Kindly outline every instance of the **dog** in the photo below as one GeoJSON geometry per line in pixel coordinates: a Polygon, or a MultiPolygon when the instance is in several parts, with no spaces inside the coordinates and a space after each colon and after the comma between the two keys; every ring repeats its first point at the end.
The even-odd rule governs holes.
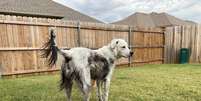
{"type": "Polygon", "coordinates": [[[78,47],[67,50],[61,49],[60,50],[57,46],[55,40],[56,36],[54,30],[50,30],[50,38],[43,48],[44,48],[44,52],[43,57],[48,58],[49,62],[50,67],[51,66],[55,65],[57,60],[58,54],[62,55],[64,58],[64,60],[61,67],[61,85],[60,83],[61,90],[64,89],[67,97],[67,101],[72,101],[71,96],[72,86],[74,82],[73,83],[74,80],[77,84],[83,95],[83,100],[85,101],[89,101],[91,88],[92,88],[91,81],[95,80],[96,82],[97,92],[97,96],[99,101],[108,101],[109,90],[111,79],[115,65],[115,60],[119,59],[119,58],[123,57],[127,58],[133,55],[133,52],[130,50],[126,41],[122,39],[113,39],[108,45],[104,46],[103,47],[96,50],[88,49],[90,48],[78,47]]]}

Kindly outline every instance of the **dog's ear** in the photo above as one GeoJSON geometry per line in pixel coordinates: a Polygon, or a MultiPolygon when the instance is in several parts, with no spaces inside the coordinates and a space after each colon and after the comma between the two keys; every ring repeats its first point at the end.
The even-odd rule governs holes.
{"type": "Polygon", "coordinates": [[[113,49],[116,47],[119,42],[119,40],[117,39],[113,39],[110,44],[110,47],[113,49]]]}

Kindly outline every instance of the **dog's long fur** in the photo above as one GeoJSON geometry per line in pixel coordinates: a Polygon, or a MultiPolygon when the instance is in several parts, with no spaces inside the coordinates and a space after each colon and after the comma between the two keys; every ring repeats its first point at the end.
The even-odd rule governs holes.
{"type": "Polygon", "coordinates": [[[115,39],[111,41],[111,43],[96,50],[93,50],[86,48],[81,47],[73,48],[69,50],[64,50],[57,48],[55,40],[56,36],[53,30],[51,30],[50,34],[50,38],[48,42],[45,44],[43,57],[48,58],[49,62],[49,65],[52,66],[56,63],[58,53],[62,55],[65,58],[61,67],[61,83],[60,85],[61,89],[65,89],[68,101],[71,101],[71,93],[73,82],[74,79],[78,86],[82,92],[84,101],[89,101],[90,92],[91,88],[91,80],[96,80],[97,82],[97,94],[99,101],[106,101],[108,100],[109,88],[110,82],[114,67],[115,67],[114,61],[119,58],[122,57],[128,57],[132,55],[133,54],[128,47],[127,43],[124,40],[120,39],[115,39]]]}
{"type": "Polygon", "coordinates": [[[53,29],[52,31],[51,29],[50,34],[50,38],[48,42],[44,44],[43,49],[44,47],[44,53],[43,51],[42,57],[47,58],[49,57],[49,61],[48,62],[50,63],[47,63],[51,66],[55,64],[57,60],[58,55],[57,52],[59,50],[57,46],[56,45],[55,38],[56,36],[53,29]]]}

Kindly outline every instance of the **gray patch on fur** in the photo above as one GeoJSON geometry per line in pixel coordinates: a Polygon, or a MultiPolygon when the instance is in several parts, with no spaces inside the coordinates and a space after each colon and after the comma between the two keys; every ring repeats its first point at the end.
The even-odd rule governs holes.
{"type": "Polygon", "coordinates": [[[82,75],[81,77],[81,73],[80,71],[76,71],[72,68],[74,67],[72,61],[71,62],[72,58],[70,57],[65,57],[65,59],[61,67],[61,75],[60,86],[60,90],[66,89],[64,90],[69,91],[67,90],[72,89],[73,81],[74,80],[76,80],[83,88],[83,83],[81,79],[82,75]]]}
{"type": "Polygon", "coordinates": [[[108,74],[110,70],[110,68],[109,68],[111,61],[113,64],[113,61],[108,60],[104,57],[96,53],[91,53],[91,55],[92,56],[88,57],[88,61],[90,69],[91,78],[95,80],[101,80],[105,79],[105,78],[108,74]]]}
{"type": "Polygon", "coordinates": [[[61,67],[61,77],[60,86],[60,90],[65,89],[63,88],[67,89],[71,87],[73,82],[72,83],[74,76],[71,66],[70,68],[70,62],[71,58],[65,57],[65,59],[61,67]]]}

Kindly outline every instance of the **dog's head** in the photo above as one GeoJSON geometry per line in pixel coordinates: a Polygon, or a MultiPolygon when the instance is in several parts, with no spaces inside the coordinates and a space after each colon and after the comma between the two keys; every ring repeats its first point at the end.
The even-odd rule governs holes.
{"type": "Polygon", "coordinates": [[[129,57],[133,55],[133,52],[129,49],[128,44],[125,40],[121,39],[113,39],[110,44],[110,47],[113,51],[116,57],[120,58],[121,57],[129,57]]]}

